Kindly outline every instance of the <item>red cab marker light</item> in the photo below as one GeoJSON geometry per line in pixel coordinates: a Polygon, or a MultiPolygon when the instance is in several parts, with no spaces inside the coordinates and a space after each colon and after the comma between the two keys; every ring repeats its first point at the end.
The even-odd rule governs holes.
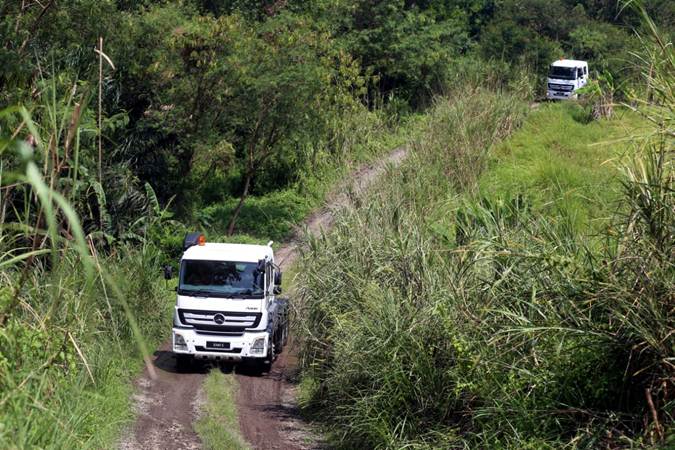
{"type": "Polygon", "coordinates": [[[198,245],[200,246],[204,246],[206,242],[205,236],[204,235],[200,235],[198,238],[198,245]]]}

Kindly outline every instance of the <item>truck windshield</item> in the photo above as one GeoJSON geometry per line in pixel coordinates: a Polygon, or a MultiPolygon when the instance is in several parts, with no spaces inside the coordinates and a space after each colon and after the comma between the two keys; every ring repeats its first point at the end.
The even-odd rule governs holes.
{"type": "Polygon", "coordinates": [[[217,297],[262,298],[264,293],[264,272],[258,272],[256,263],[196,260],[184,260],[181,266],[178,292],[182,295],[211,296],[217,297]]]}
{"type": "Polygon", "coordinates": [[[572,80],[576,79],[576,69],[568,67],[551,66],[549,72],[549,78],[563,79],[568,80],[572,80]]]}

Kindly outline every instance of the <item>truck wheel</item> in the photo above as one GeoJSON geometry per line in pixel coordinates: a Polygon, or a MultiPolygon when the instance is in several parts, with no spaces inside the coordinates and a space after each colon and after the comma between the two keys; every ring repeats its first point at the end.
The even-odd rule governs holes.
{"type": "Polygon", "coordinates": [[[258,364],[259,370],[263,373],[267,373],[271,372],[273,362],[275,355],[275,349],[274,340],[272,338],[270,348],[268,349],[268,353],[266,359],[259,362],[258,364]]]}
{"type": "Polygon", "coordinates": [[[289,331],[289,327],[288,318],[287,316],[284,321],[283,328],[282,346],[286,346],[288,342],[289,331]]]}
{"type": "Polygon", "coordinates": [[[283,350],[283,324],[282,324],[275,334],[274,339],[274,351],[275,355],[280,354],[283,350]]]}
{"type": "MultiPolygon", "coordinates": [[[[283,308],[281,314],[281,324],[279,332],[280,333],[279,340],[279,346],[282,347],[286,346],[288,342],[289,328],[289,298],[285,298],[281,299],[278,299],[283,308]]],[[[281,347],[278,351],[281,352],[281,347]]]]}

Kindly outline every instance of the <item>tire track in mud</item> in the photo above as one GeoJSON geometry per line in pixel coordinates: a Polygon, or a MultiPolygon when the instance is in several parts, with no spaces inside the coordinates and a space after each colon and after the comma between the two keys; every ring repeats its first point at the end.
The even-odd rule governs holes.
{"type": "MultiPolygon", "coordinates": [[[[134,424],[122,437],[119,447],[123,450],[162,450],[166,449],[193,450],[203,447],[199,438],[192,425],[199,417],[203,402],[202,385],[209,371],[209,365],[196,363],[190,371],[182,373],[178,369],[168,341],[154,353],[153,363],[157,377],[153,380],[146,367],[143,373],[134,383],[135,391],[133,402],[137,418],[134,424]]],[[[239,386],[236,399],[241,434],[253,449],[305,450],[318,447],[318,441],[299,416],[296,398],[296,389],[293,380],[297,378],[297,361],[292,336],[289,344],[276,360],[270,373],[262,376],[249,373],[243,368],[234,370],[239,386]]],[[[275,251],[275,258],[283,270],[287,270],[295,261],[305,233],[316,234],[331,228],[335,211],[349,204],[349,193],[358,195],[363,192],[391,166],[396,167],[404,161],[408,154],[407,148],[401,147],[394,150],[382,159],[360,168],[352,173],[346,183],[328,196],[324,208],[311,214],[295,232],[290,240],[275,251]]]]}

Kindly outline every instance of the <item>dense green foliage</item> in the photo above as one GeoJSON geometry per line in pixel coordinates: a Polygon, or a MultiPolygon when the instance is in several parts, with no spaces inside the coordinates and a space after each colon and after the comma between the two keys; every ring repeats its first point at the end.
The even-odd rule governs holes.
{"type": "MultiPolygon", "coordinates": [[[[548,62],[563,55],[589,59],[592,70],[609,71],[619,94],[645,93],[630,100],[652,121],[672,120],[672,52],[657,44],[637,67],[626,56],[642,42],[632,31],[651,30],[633,7],[623,10],[612,1],[530,0],[316,1],[238,0],[43,0],[0,3],[0,447],[108,448],[129,415],[129,379],[170,326],[170,295],[159,278],[161,264],[178,259],[183,233],[195,227],[238,241],[282,239],[351,168],[401,143],[401,136],[418,123],[412,114],[433,105],[427,130],[404,173],[379,190],[371,207],[349,213],[327,241],[315,242],[303,278],[311,338],[306,349],[307,383],[317,382],[312,398],[339,426],[338,442],[378,446],[456,444],[460,436],[479,446],[557,445],[577,439],[588,444],[597,430],[611,430],[610,442],[652,431],[642,442],[658,441],[672,422],[672,387],[666,383],[672,367],[672,321],[659,302],[673,288],[669,260],[672,195],[661,150],[673,133],[664,131],[649,158],[626,178],[624,196],[589,192],[612,177],[584,166],[599,155],[573,144],[548,159],[534,149],[527,165],[515,139],[492,154],[493,145],[520,124],[526,108],[522,102],[535,97],[548,62]],[[629,219],[596,222],[603,239],[587,240],[585,224],[600,204],[621,198],[629,219]],[[502,151],[514,155],[531,185],[513,181],[502,151]],[[656,402],[656,417],[646,417],[641,388],[656,402]],[[637,289],[643,289],[644,303],[633,309],[637,289]],[[479,185],[480,197],[457,197],[479,185]],[[488,169],[498,184],[480,176],[488,169]],[[94,50],[103,37],[103,56],[94,50]],[[451,99],[433,100],[450,91],[451,99]]],[[[590,120],[585,111],[559,108],[546,113],[578,139],[596,141],[617,127],[579,123],[590,120]]],[[[661,0],[648,2],[649,11],[665,27],[674,24],[673,2],[661,0]]],[[[533,147],[550,145],[547,132],[535,130],[533,147]]],[[[218,428],[207,420],[203,424],[207,434],[218,428]]],[[[216,408],[211,416],[232,415],[216,408]]]]}
{"type": "Polygon", "coordinates": [[[87,1],[62,3],[1,4],[2,48],[0,131],[0,421],[0,448],[109,448],[130,418],[130,381],[140,368],[139,355],[149,361],[149,352],[170,330],[172,297],[161,279],[161,264],[178,259],[182,237],[191,225],[208,229],[213,237],[226,232],[247,177],[254,178],[249,191],[256,196],[241,207],[242,226],[254,237],[240,236],[236,240],[282,238],[353,164],[364,161],[397,144],[399,138],[391,130],[400,124],[379,110],[370,111],[358,100],[366,91],[365,80],[353,58],[332,44],[331,37],[302,16],[285,14],[258,25],[238,13],[216,17],[201,14],[193,4],[128,5],[87,1]],[[97,36],[104,35],[103,78],[98,79],[97,55],[92,48],[97,36]],[[96,109],[99,80],[102,90],[101,117],[96,109]]]}
{"type": "MultiPolygon", "coordinates": [[[[589,59],[592,70],[612,72],[618,87],[637,74],[627,56],[640,42],[631,29],[642,26],[633,8],[624,9],[613,1],[530,0],[326,1],[208,0],[158,1],[86,0],[49,2],[4,2],[0,10],[0,102],[9,105],[23,103],[31,112],[42,80],[56,80],[58,89],[66,93],[76,82],[88,105],[96,102],[98,79],[97,37],[104,37],[104,51],[115,65],[115,70],[104,61],[103,90],[104,180],[98,180],[110,197],[118,185],[152,186],[162,203],[174,198],[173,207],[185,219],[195,222],[194,214],[204,207],[232,199],[296,188],[309,173],[320,171],[327,164],[341,163],[348,133],[341,125],[355,115],[363,116],[364,103],[372,109],[387,103],[389,112],[400,113],[429,104],[434,95],[456,88],[467,77],[484,71],[476,61],[488,57],[502,83],[518,79],[525,70],[541,76],[550,62],[563,55],[589,59]]],[[[662,23],[671,26],[675,15],[671,1],[649,1],[650,12],[662,23]]],[[[543,86],[536,77],[530,77],[531,85],[543,86]]]]}
{"type": "Polygon", "coordinates": [[[24,108],[7,108],[0,113],[6,124],[17,124],[3,129],[0,138],[0,319],[0,444],[4,448],[41,448],[105,447],[116,438],[123,421],[129,417],[129,379],[139,367],[137,348],[148,356],[146,342],[156,344],[170,315],[167,293],[157,280],[162,256],[149,242],[148,233],[167,219],[167,213],[161,209],[150,186],[120,186],[114,203],[109,201],[95,175],[96,168],[93,133],[87,129],[92,120],[77,86],[64,95],[54,83],[42,83],[33,120],[24,108]],[[33,137],[28,141],[16,138],[26,128],[33,137]]]}

